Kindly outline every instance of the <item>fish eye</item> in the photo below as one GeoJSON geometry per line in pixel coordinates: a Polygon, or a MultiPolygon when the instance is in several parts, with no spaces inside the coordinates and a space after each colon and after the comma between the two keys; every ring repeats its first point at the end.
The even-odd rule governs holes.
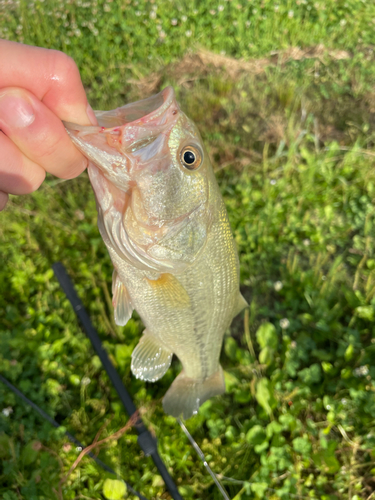
{"type": "Polygon", "coordinates": [[[183,166],[188,169],[192,171],[198,169],[202,162],[202,154],[198,148],[191,145],[189,145],[184,147],[181,151],[180,156],[180,160],[183,166]]]}

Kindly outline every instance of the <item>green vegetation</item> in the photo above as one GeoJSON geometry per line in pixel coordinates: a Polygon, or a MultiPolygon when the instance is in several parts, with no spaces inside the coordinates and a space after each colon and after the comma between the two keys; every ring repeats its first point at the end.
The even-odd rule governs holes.
{"type": "MultiPolygon", "coordinates": [[[[254,499],[374,500],[375,483],[375,180],[374,3],[355,0],[279,2],[269,1],[195,2],[144,1],[21,2],[0,2],[0,33],[6,38],[63,50],[76,58],[93,108],[109,108],[150,94],[171,83],[184,110],[198,124],[213,159],[240,253],[243,293],[251,304],[247,314],[236,318],[225,340],[221,363],[226,371],[227,393],[204,404],[199,414],[186,424],[231,497],[237,500],[254,499]],[[199,47],[218,53],[195,55],[199,47]],[[242,57],[247,61],[233,61],[227,56],[242,57]]],[[[162,456],[186,499],[218,499],[222,498],[176,421],[163,413],[160,400],[180,369],[177,362],[157,384],[145,384],[130,375],[130,356],[143,328],[136,314],[124,329],[114,325],[110,295],[112,266],[97,229],[95,202],[86,174],[74,180],[63,181],[50,177],[34,195],[12,199],[8,209],[0,215],[0,372],[84,443],[91,444],[100,430],[100,440],[124,427],[128,419],[51,271],[51,264],[60,259],[67,267],[111,357],[147,423],[157,436],[162,456]]],[[[5,500],[58,498],[59,484],[79,454],[64,437],[0,384],[0,496],[5,500]]],[[[169,498],[151,460],[142,456],[131,428],[120,439],[107,442],[98,456],[148,498],[169,498]]],[[[64,500],[82,499],[124,498],[122,487],[87,457],[60,486],[64,500]]]]}

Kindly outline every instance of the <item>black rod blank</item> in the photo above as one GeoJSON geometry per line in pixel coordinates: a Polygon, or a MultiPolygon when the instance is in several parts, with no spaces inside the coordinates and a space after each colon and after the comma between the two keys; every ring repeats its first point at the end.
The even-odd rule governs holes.
{"type": "MultiPolygon", "coordinates": [[[[62,263],[58,262],[52,265],[54,273],[73,308],[82,325],[83,329],[91,342],[93,347],[100,359],[129,417],[133,416],[137,410],[132,400],[119,375],[112,364],[91,321],[89,316],[84,307],[65,268],[62,263]]],[[[138,414],[134,426],[138,434],[138,444],[144,452],[146,456],[151,456],[171,495],[174,500],[183,500],[175,484],[157,450],[157,444],[155,439],[144,425],[138,414]]]]}

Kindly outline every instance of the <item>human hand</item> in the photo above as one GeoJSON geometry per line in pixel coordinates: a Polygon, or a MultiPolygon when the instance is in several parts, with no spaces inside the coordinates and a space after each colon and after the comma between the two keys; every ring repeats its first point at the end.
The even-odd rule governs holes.
{"type": "Polygon", "coordinates": [[[0,39],[0,211],[5,207],[9,194],[24,194],[34,192],[44,180],[47,171],[61,178],[68,179],[78,176],[87,166],[87,160],[74,146],[67,134],[61,120],[72,122],[83,125],[96,124],[96,118],[87,100],[77,67],[73,60],[62,52],[29,46],[0,39]]]}

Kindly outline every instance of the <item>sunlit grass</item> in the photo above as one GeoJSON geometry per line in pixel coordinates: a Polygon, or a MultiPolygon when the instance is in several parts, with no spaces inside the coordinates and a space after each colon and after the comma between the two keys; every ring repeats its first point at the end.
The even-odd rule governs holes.
{"type": "MultiPolygon", "coordinates": [[[[375,218],[373,25],[374,9],[372,2],[301,2],[154,2],[0,3],[4,15],[0,22],[2,33],[8,38],[65,50],[76,59],[94,108],[118,106],[172,83],[184,111],[197,122],[214,163],[240,253],[242,291],[251,303],[247,316],[235,320],[225,340],[221,362],[226,372],[227,394],[207,402],[187,426],[233,499],[261,499],[370,500],[374,490],[375,402],[375,281],[374,228],[375,218]],[[179,62],[186,49],[198,46],[238,57],[267,59],[259,72],[240,69],[232,74],[212,58],[211,64],[195,64],[192,56],[179,62]],[[311,59],[269,54],[296,45],[304,47],[321,43],[333,50],[349,50],[353,53],[318,52],[311,59]]],[[[64,261],[111,357],[140,409],[146,424],[156,433],[161,454],[186,499],[222,498],[175,420],[163,414],[160,401],[179,370],[177,363],[157,384],[145,384],[130,375],[130,356],[143,328],[135,315],[124,329],[114,325],[110,300],[112,266],[97,229],[95,202],[86,174],[67,182],[49,177],[38,192],[23,198],[12,197],[9,208],[0,215],[0,371],[85,443],[90,444],[101,427],[103,439],[123,427],[128,419],[50,269],[53,261],[64,261]]],[[[74,447],[0,385],[0,492],[5,500],[56,498],[57,485],[78,455],[74,447]],[[33,440],[44,445],[35,454],[31,444],[33,440]]],[[[132,430],[100,452],[100,457],[148,498],[168,498],[152,461],[142,456],[132,430]]],[[[101,498],[106,474],[86,458],[63,485],[64,499],[101,498]]]]}

